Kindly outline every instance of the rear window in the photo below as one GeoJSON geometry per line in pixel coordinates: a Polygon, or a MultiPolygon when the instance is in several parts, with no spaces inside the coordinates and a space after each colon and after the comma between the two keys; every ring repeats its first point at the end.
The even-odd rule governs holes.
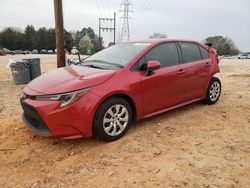
{"type": "Polygon", "coordinates": [[[202,59],[208,59],[209,57],[208,51],[202,47],[200,47],[201,55],[202,55],[202,59]]]}
{"type": "Polygon", "coordinates": [[[181,49],[183,57],[183,59],[184,63],[196,61],[201,60],[201,54],[199,48],[196,44],[183,42],[178,43],[180,44],[181,49]]]}

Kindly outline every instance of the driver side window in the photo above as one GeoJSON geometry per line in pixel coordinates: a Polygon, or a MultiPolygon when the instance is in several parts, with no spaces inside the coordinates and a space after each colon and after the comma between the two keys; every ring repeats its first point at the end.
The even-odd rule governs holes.
{"type": "Polygon", "coordinates": [[[166,67],[167,67],[179,64],[179,57],[177,48],[176,43],[172,42],[168,42],[170,43],[166,43],[158,45],[152,49],[139,60],[139,67],[151,60],[156,60],[160,62],[161,66],[161,68],[166,67]]]}

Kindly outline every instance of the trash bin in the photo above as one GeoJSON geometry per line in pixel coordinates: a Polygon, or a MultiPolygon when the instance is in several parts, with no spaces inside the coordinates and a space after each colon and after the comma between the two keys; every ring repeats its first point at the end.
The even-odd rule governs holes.
{"type": "Polygon", "coordinates": [[[15,83],[15,84],[19,85],[20,84],[24,84],[28,83],[31,79],[30,74],[30,63],[26,61],[18,61],[20,62],[13,63],[10,65],[12,73],[13,79],[15,83]]]}
{"type": "Polygon", "coordinates": [[[22,59],[30,63],[30,76],[31,80],[32,80],[37,77],[41,75],[40,63],[40,59],[38,58],[34,58],[30,59],[22,59]]]}

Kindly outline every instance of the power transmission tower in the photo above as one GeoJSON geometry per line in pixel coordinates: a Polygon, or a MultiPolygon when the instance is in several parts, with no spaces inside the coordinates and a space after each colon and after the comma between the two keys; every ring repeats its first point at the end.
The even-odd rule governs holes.
{"type": "Polygon", "coordinates": [[[131,2],[131,0],[123,0],[121,4],[121,7],[124,7],[119,11],[123,13],[122,17],[120,18],[123,19],[123,23],[121,36],[121,40],[124,41],[129,41],[130,39],[130,32],[129,23],[129,19],[131,19],[131,16],[130,18],[129,13],[134,12],[130,10],[130,6],[132,5],[131,2]]]}

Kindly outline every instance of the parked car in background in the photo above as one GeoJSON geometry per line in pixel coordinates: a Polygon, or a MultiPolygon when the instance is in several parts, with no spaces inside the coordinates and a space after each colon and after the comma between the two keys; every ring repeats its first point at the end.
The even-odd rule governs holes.
{"type": "MultiPolygon", "coordinates": [[[[64,51],[66,55],[69,54],[69,53],[65,48],[64,51]]],[[[57,49],[54,50],[55,54],[57,53],[57,49]]]]}
{"type": "Polygon", "coordinates": [[[31,51],[27,50],[24,50],[24,53],[27,54],[31,54],[31,51]]]}
{"type": "Polygon", "coordinates": [[[114,42],[110,42],[108,45],[108,47],[115,45],[115,43],[114,42]]]}
{"type": "Polygon", "coordinates": [[[38,50],[34,49],[34,51],[33,49],[31,53],[34,54],[38,54],[38,50]]]}
{"type": "Polygon", "coordinates": [[[15,55],[15,52],[6,48],[3,48],[3,50],[4,50],[6,55],[15,55]]]}
{"type": "Polygon", "coordinates": [[[229,55],[224,55],[220,56],[220,59],[231,59],[231,56],[229,55]]]}
{"type": "Polygon", "coordinates": [[[0,48],[0,55],[3,56],[5,55],[5,52],[3,48],[0,48]]]}
{"type": "Polygon", "coordinates": [[[14,50],[15,54],[17,54],[21,55],[22,54],[23,55],[27,54],[23,51],[21,50],[14,50]]]}
{"type": "Polygon", "coordinates": [[[247,52],[239,54],[238,59],[250,59],[250,52],[247,52]]]}
{"type": "Polygon", "coordinates": [[[218,59],[215,50],[210,47],[194,41],[186,40],[176,40],[162,39],[160,40],[150,40],[122,43],[107,48],[89,57],[77,65],[73,65],[58,69],[53,72],[47,73],[35,79],[27,85],[24,89],[20,99],[22,107],[24,112],[23,119],[26,125],[42,136],[70,139],[84,137],[91,137],[94,133],[102,139],[106,141],[113,141],[122,137],[128,130],[132,122],[138,120],[146,118],[198,101],[202,101],[207,104],[211,105],[216,103],[219,99],[221,91],[221,81],[213,75],[219,72],[218,59]]]}
{"type": "Polygon", "coordinates": [[[246,52],[247,56],[248,54],[248,59],[250,59],[250,52],[246,52]]]}
{"type": "Polygon", "coordinates": [[[46,54],[47,52],[47,50],[43,49],[40,51],[40,54],[46,54]]]}
{"type": "Polygon", "coordinates": [[[54,54],[54,51],[50,49],[50,50],[47,51],[47,54],[54,54]]]}
{"type": "Polygon", "coordinates": [[[236,55],[232,56],[231,55],[230,59],[238,59],[238,56],[236,55]]]}

